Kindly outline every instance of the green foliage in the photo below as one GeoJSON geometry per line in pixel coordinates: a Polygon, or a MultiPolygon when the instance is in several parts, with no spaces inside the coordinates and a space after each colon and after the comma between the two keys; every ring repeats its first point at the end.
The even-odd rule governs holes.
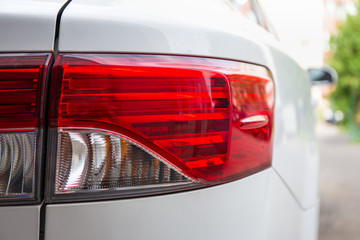
{"type": "Polygon", "coordinates": [[[345,22],[340,26],[336,35],[332,36],[330,42],[331,56],[328,60],[329,65],[333,66],[337,71],[339,79],[337,87],[330,97],[332,108],[341,110],[344,113],[345,119],[344,123],[350,132],[360,137],[360,128],[360,4],[357,4],[357,15],[348,15],[345,22]]]}

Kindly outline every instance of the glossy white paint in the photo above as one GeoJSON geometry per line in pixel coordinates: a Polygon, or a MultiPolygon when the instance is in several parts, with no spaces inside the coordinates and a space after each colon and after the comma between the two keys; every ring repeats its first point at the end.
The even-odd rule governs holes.
{"type": "Polygon", "coordinates": [[[52,51],[54,42],[56,19],[58,11],[64,4],[67,0],[0,0],[0,52],[23,52],[46,51],[52,51]]]}
{"type": "Polygon", "coordinates": [[[313,127],[314,121],[310,99],[310,83],[305,72],[288,57],[278,50],[270,48],[271,54],[273,57],[274,73],[276,70],[276,75],[277,83],[276,87],[277,93],[276,97],[275,122],[275,132],[273,160],[273,166],[292,191],[303,209],[308,209],[317,204],[318,196],[318,165],[317,146],[313,127]]]}
{"type": "Polygon", "coordinates": [[[121,239],[132,239],[181,240],[185,239],[228,240],[236,239],[259,240],[317,240],[317,223],[318,205],[306,211],[299,208],[293,197],[279,177],[271,168],[247,178],[227,184],[205,189],[161,196],[124,200],[85,203],[48,205],[46,211],[45,240],[59,240],[66,239],[70,240],[83,239],[91,240],[104,239],[110,240],[121,239]]]}
{"type": "Polygon", "coordinates": [[[10,206],[6,207],[0,207],[0,240],[12,240],[16,239],[19,240],[23,239],[32,240],[39,240],[39,236],[40,206],[15,206],[11,207],[10,206]]]}
{"type": "Polygon", "coordinates": [[[104,239],[108,240],[123,239],[180,240],[189,239],[220,240],[235,239],[260,240],[266,238],[267,203],[269,199],[268,183],[270,180],[271,168],[262,172],[236,182],[199,190],[161,196],[102,202],[48,205],[46,209],[45,240],[73,240],[82,239],[93,240],[104,239]]]}
{"type": "Polygon", "coordinates": [[[276,86],[275,129],[273,164],[274,168],[291,190],[301,208],[307,209],[316,204],[318,198],[317,191],[317,178],[318,174],[316,148],[313,129],[313,115],[309,100],[310,86],[305,72],[299,67],[297,63],[281,51],[275,39],[268,33],[257,25],[247,21],[224,1],[220,0],[200,0],[196,1],[186,0],[154,0],[150,1],[140,0],[107,0],[103,1],[73,0],[65,10],[62,17],[60,33],[59,50],[66,52],[125,52],[174,54],[212,57],[238,60],[250,62],[267,66],[273,74],[276,86]]]}
{"type": "Polygon", "coordinates": [[[102,1],[74,0],[64,11],[61,22],[59,46],[59,51],[72,52],[130,52],[196,55],[234,59],[260,63],[266,66],[266,61],[262,47],[256,42],[263,38],[270,42],[276,42],[273,38],[261,28],[255,24],[248,22],[223,1],[209,0],[199,0],[195,1],[187,0],[154,0],[150,1],[138,0],[108,0],[102,1]]]}
{"type": "MultiPolygon", "coordinates": [[[[245,20],[223,0],[102,0],[73,0],[65,10],[61,22],[59,45],[59,50],[63,52],[125,52],[175,54],[232,59],[260,64],[268,67],[272,72],[275,82],[276,91],[274,151],[272,168],[235,182],[199,190],[153,197],[103,202],[46,205],[46,239],[189,239],[232,239],[236,238],[265,240],[316,239],[317,205],[317,161],[316,148],[313,130],[313,117],[309,99],[309,84],[304,71],[280,49],[275,39],[261,28],[245,20]]],[[[65,1],[59,0],[1,0],[0,5],[0,52],[39,51],[53,51],[56,14],[65,1]]],[[[39,227],[39,205],[26,207],[0,207],[0,239],[38,239],[39,227]],[[25,230],[19,232],[10,226],[18,226],[25,230]]]]}
{"type": "MultiPolygon", "coordinates": [[[[0,52],[27,52],[52,51],[54,42],[55,22],[58,11],[66,1],[64,0],[0,0],[0,52]]],[[[30,205],[32,206],[0,206],[0,239],[5,240],[22,239],[35,240],[39,240],[40,222],[40,206],[30,205]]]]}
{"type": "Polygon", "coordinates": [[[305,211],[299,208],[298,204],[294,201],[293,197],[286,186],[276,173],[271,177],[271,186],[269,204],[268,206],[269,212],[267,240],[316,240],[318,233],[317,229],[318,227],[318,202],[312,207],[305,211]]]}

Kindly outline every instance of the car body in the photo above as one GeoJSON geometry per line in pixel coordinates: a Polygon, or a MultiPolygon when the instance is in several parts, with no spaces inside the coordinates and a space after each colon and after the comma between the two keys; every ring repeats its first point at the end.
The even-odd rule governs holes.
{"type": "MultiPolygon", "coordinates": [[[[274,82],[275,96],[272,145],[272,165],[265,169],[233,181],[204,188],[191,189],[169,193],[120,199],[114,198],[94,201],[54,202],[43,200],[37,203],[14,205],[8,203],[0,207],[0,239],[44,239],[48,240],[65,239],[254,239],[305,239],[317,239],[318,199],[317,179],[318,175],[317,147],[314,132],[314,119],[310,99],[310,82],[306,72],[282,50],[275,36],[268,31],[270,27],[257,4],[255,15],[262,20],[258,24],[246,19],[233,2],[222,0],[171,0],[108,0],[102,1],[74,0],[67,2],[63,0],[42,1],[2,0],[0,4],[0,52],[5,54],[20,53],[50,53],[54,55],[71,53],[122,54],[152,54],[168,56],[184,56],[238,61],[263,66],[270,71],[274,82]]],[[[48,163],[52,146],[48,145],[44,163],[48,163]]],[[[41,181],[50,181],[46,172],[41,181]]]]}

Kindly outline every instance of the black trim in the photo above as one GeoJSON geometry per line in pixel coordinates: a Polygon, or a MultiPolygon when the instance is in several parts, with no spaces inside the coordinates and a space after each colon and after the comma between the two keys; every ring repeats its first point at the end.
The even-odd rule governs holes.
{"type": "Polygon", "coordinates": [[[39,240],[44,240],[45,238],[45,225],[46,205],[44,204],[43,203],[40,209],[39,220],[39,240]]]}
{"type": "Polygon", "coordinates": [[[57,15],[56,22],[55,32],[54,41],[54,46],[55,58],[58,54],[59,40],[60,26],[61,18],[63,13],[65,9],[69,4],[71,1],[72,0],[68,0],[60,9],[57,15]]]}
{"type": "MultiPolygon", "coordinates": [[[[47,175],[46,173],[47,169],[48,143],[49,132],[48,125],[48,112],[50,95],[51,75],[53,69],[54,63],[58,54],[59,44],[60,24],[62,15],[65,9],[69,4],[72,0],[68,0],[60,9],[57,15],[56,20],[54,40],[53,48],[54,52],[53,58],[52,58],[50,63],[49,63],[45,85],[43,103],[42,101],[43,107],[43,112],[42,110],[43,118],[42,141],[42,154],[41,177],[40,186],[41,198],[43,201],[46,197],[46,191],[45,187],[46,187],[45,181],[47,180],[47,175]]],[[[39,230],[39,240],[45,240],[45,230],[46,204],[43,202],[40,209],[39,230]]]]}

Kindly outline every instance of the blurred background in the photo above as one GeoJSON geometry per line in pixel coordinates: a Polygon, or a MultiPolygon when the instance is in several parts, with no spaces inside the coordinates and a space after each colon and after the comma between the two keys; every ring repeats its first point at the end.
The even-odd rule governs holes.
{"type": "Polygon", "coordinates": [[[288,51],[304,68],[317,67],[327,64],[335,68],[338,74],[338,84],[334,85],[312,85],[312,100],[317,119],[316,130],[319,142],[320,164],[320,196],[321,200],[319,239],[324,240],[340,239],[344,240],[360,239],[360,219],[358,215],[360,208],[360,96],[360,18],[358,2],[351,0],[264,0],[260,1],[275,29],[282,44],[288,51]]]}

